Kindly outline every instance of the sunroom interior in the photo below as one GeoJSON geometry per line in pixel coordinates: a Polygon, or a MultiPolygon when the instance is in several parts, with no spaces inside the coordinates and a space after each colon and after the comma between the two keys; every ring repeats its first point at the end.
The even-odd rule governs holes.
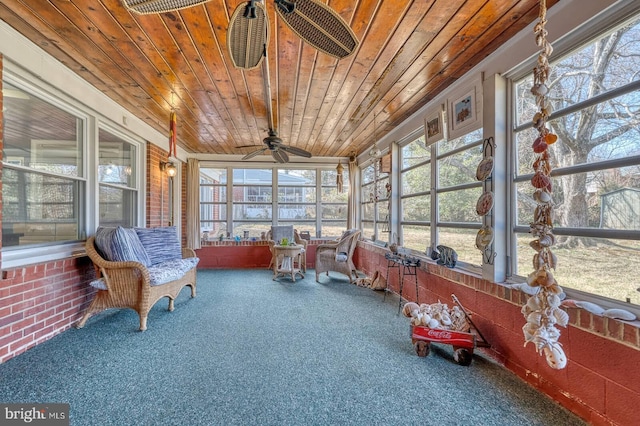
{"type": "Polygon", "coordinates": [[[315,246],[337,239],[347,228],[361,231],[353,260],[361,276],[388,273],[390,245],[399,245],[401,254],[420,261],[414,289],[392,276],[386,285],[406,302],[433,303],[457,293],[493,345],[486,351],[509,370],[591,424],[635,424],[634,408],[640,401],[640,320],[640,284],[633,266],[640,257],[640,79],[640,2],[634,0],[392,1],[319,1],[347,24],[359,44],[341,59],[316,49],[291,30],[276,11],[282,2],[230,2],[212,0],[182,9],[144,15],[128,9],[128,1],[49,0],[37,6],[18,1],[0,4],[0,61],[2,120],[2,235],[0,297],[0,364],[67,330],[79,319],[93,294],[88,284],[94,273],[83,246],[99,227],[176,227],[184,246],[197,250],[201,269],[266,268],[272,258],[264,237],[273,225],[291,225],[310,237],[306,265],[313,270],[315,246]],[[567,360],[561,368],[551,365],[525,341],[523,309],[536,285],[536,270],[543,261],[551,268],[568,319],[558,338],[567,360]],[[266,11],[268,41],[260,64],[241,68],[231,60],[229,27],[239,9],[255,4],[266,11]],[[553,214],[540,235],[540,198],[549,196],[553,214]],[[456,256],[453,266],[437,258],[451,248],[456,256]],[[549,75],[535,74],[542,58],[548,58],[549,75]],[[544,236],[549,239],[546,259],[536,254],[544,236]],[[69,287],[64,301],[46,288],[69,287]],[[48,313],[52,305],[65,313],[59,317],[48,313]],[[541,154],[549,166],[539,176],[541,154]],[[539,137],[553,134],[539,151],[539,137]]]}

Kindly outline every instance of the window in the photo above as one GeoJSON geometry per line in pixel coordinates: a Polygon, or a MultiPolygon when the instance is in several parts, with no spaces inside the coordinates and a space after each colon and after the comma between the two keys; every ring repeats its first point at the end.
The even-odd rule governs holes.
{"type": "Polygon", "coordinates": [[[401,240],[403,246],[423,253],[430,246],[431,204],[431,149],[426,145],[424,135],[401,148],[400,180],[402,184],[401,189],[401,240]]]}
{"type": "Polygon", "coordinates": [[[292,224],[298,231],[308,231],[310,235],[326,237],[338,237],[346,228],[348,185],[348,171],[343,172],[345,181],[343,193],[338,193],[336,187],[336,171],[319,168],[302,169],[277,167],[257,169],[247,169],[219,167],[211,167],[203,164],[200,170],[200,229],[209,238],[214,238],[227,233],[242,237],[248,232],[249,238],[258,238],[274,224],[285,225],[292,224]],[[227,211],[233,212],[233,219],[230,230],[227,218],[227,211]],[[227,188],[231,188],[233,195],[231,199],[226,196],[227,188]],[[227,186],[228,176],[233,176],[232,187],[227,186]],[[276,195],[275,200],[272,195],[275,191],[276,195]]]}
{"type": "Polygon", "coordinates": [[[138,197],[135,178],[136,174],[136,147],[121,137],[115,135],[104,129],[99,129],[99,154],[98,171],[99,193],[99,225],[104,226],[117,226],[130,227],[136,225],[137,211],[137,201],[138,197]]]}
{"type": "Polygon", "coordinates": [[[390,193],[387,189],[390,184],[389,174],[380,172],[380,160],[376,159],[370,164],[361,170],[361,180],[362,184],[361,201],[362,214],[361,225],[363,236],[367,238],[388,240],[389,234],[390,210],[388,205],[390,193]]]}
{"type": "Polygon", "coordinates": [[[227,230],[227,213],[226,209],[227,203],[227,169],[217,168],[200,168],[200,226],[201,232],[205,232],[214,236],[226,236],[227,230]]]}
{"type": "Polygon", "coordinates": [[[319,236],[332,237],[339,237],[344,230],[347,229],[347,205],[349,189],[349,172],[346,166],[343,171],[343,192],[338,192],[337,187],[337,173],[335,169],[327,170],[321,170],[321,219],[319,236]]]}
{"type": "Polygon", "coordinates": [[[233,234],[243,236],[245,231],[248,231],[250,236],[256,236],[269,230],[272,223],[273,211],[272,207],[273,189],[272,180],[273,174],[273,170],[269,169],[233,169],[232,175],[233,229],[233,234]]]}
{"type": "Polygon", "coordinates": [[[278,169],[277,181],[278,203],[277,220],[278,224],[283,225],[293,225],[295,229],[310,231],[315,231],[316,225],[316,170],[278,169]]]}
{"type": "Polygon", "coordinates": [[[478,199],[482,194],[482,183],[477,181],[476,176],[477,165],[482,158],[483,136],[481,128],[453,140],[444,140],[436,144],[436,170],[438,178],[438,185],[436,189],[437,216],[436,220],[437,232],[437,244],[452,247],[458,253],[458,261],[479,265],[483,262],[481,254],[475,245],[477,233],[481,226],[481,218],[476,212],[475,207],[478,199]]]}
{"type": "Polygon", "coordinates": [[[83,167],[84,149],[84,130],[86,123],[83,118],[5,81],[3,85],[4,105],[4,130],[2,192],[3,197],[2,218],[2,249],[10,249],[15,246],[44,245],[58,242],[80,240],[83,230],[85,179],[83,167]]]}
{"type": "MultiPolygon", "coordinates": [[[[549,123],[550,128],[560,139],[548,148],[555,168],[552,173],[553,201],[555,206],[554,231],[556,243],[551,249],[560,259],[554,276],[563,288],[575,289],[613,299],[640,304],[636,274],[633,268],[621,267],[636,258],[640,245],[640,119],[640,81],[637,71],[640,67],[640,25],[636,19],[551,64],[549,101],[552,112],[549,123]]],[[[516,242],[514,272],[522,276],[530,273],[533,253],[528,244],[532,239],[528,233],[534,207],[531,184],[533,153],[531,147],[535,134],[531,122],[536,107],[531,94],[532,78],[528,76],[514,83],[515,110],[513,139],[515,143],[514,205],[517,209],[513,219],[516,242]]]]}
{"type": "Polygon", "coordinates": [[[143,219],[144,199],[140,194],[140,170],[145,151],[144,142],[117,126],[95,115],[93,111],[39,80],[14,69],[15,65],[6,61],[2,83],[4,130],[2,188],[3,203],[2,208],[2,262],[4,269],[31,263],[66,258],[83,246],[82,241],[100,225],[112,226],[116,225],[135,226],[143,219]],[[95,134],[89,129],[96,129],[95,134]]]}

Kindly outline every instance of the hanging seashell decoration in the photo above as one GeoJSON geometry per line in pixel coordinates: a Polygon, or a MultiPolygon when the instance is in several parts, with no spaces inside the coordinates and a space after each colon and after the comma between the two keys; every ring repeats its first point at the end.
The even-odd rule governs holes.
{"type": "Polygon", "coordinates": [[[553,50],[551,44],[547,41],[546,18],[546,0],[540,0],[539,21],[534,28],[536,44],[541,48],[533,73],[534,81],[531,92],[535,97],[538,110],[533,118],[533,127],[540,133],[533,143],[532,148],[536,156],[533,164],[534,174],[530,182],[535,189],[533,198],[537,204],[534,213],[534,218],[530,225],[530,232],[535,238],[530,244],[536,253],[533,259],[533,271],[527,278],[527,284],[532,287],[538,287],[539,291],[531,296],[521,311],[527,322],[522,328],[526,345],[531,342],[539,353],[544,355],[549,366],[555,369],[561,369],[566,366],[567,360],[559,340],[560,332],[555,325],[566,327],[568,320],[568,315],[560,309],[561,304],[559,295],[563,292],[550,270],[555,270],[557,258],[550,249],[555,243],[555,238],[552,233],[553,203],[552,198],[551,169],[548,146],[557,141],[557,135],[553,134],[546,125],[551,110],[546,97],[550,90],[546,83],[550,72],[549,57],[553,50]]]}

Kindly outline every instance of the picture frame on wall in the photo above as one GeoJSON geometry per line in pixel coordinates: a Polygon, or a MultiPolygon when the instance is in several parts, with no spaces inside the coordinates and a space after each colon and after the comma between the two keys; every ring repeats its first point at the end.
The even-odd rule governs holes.
{"type": "Polygon", "coordinates": [[[438,142],[444,138],[443,106],[442,104],[439,108],[435,108],[429,113],[425,117],[425,134],[426,144],[429,145],[438,142]]]}
{"type": "Polygon", "coordinates": [[[470,87],[458,92],[449,98],[447,102],[447,110],[448,120],[447,120],[449,139],[454,139],[479,128],[482,122],[482,115],[481,82],[478,81],[470,87]]]}

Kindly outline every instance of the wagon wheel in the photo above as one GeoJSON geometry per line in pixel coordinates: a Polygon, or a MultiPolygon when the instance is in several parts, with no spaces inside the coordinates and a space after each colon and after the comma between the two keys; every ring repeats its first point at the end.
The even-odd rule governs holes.
{"type": "Polygon", "coordinates": [[[430,348],[429,343],[429,342],[424,341],[420,340],[416,342],[415,346],[416,352],[419,357],[424,357],[428,356],[430,348]]]}
{"type": "Polygon", "coordinates": [[[471,364],[473,356],[473,352],[467,349],[463,348],[454,348],[454,360],[460,365],[464,366],[468,366],[471,364]]]}

